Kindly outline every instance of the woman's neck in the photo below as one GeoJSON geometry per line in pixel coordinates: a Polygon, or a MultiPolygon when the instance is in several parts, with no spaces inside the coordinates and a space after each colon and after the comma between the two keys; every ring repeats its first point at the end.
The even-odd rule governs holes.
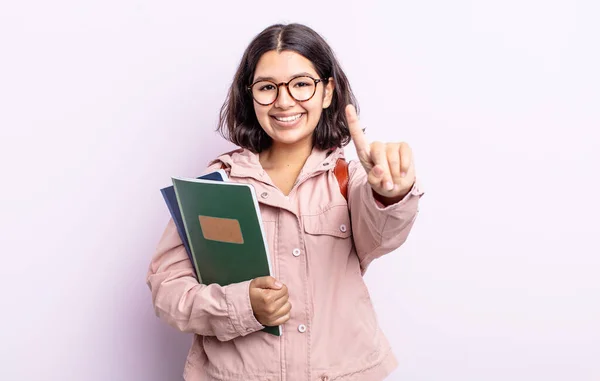
{"type": "Polygon", "coordinates": [[[291,145],[279,144],[275,141],[270,148],[260,153],[259,158],[262,167],[266,170],[301,170],[308,157],[309,157],[312,151],[312,140],[301,144],[291,145]]]}

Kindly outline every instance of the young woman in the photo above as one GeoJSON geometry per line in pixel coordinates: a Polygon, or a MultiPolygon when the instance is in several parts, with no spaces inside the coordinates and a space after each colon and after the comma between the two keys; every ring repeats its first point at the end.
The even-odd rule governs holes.
{"type": "Polygon", "coordinates": [[[184,368],[184,378],[189,381],[212,380],[242,381],[383,380],[398,364],[384,335],[381,331],[362,276],[373,260],[398,248],[406,239],[417,215],[418,201],[423,193],[416,183],[414,160],[410,147],[404,143],[368,143],[359,122],[355,107],[356,103],[347,79],[330,47],[314,30],[302,25],[271,25],[253,39],[244,54],[221,112],[220,133],[241,148],[223,155],[209,164],[206,172],[225,167],[231,181],[253,184],[258,195],[275,277],[263,277],[225,286],[199,284],[173,222],[169,222],[150,265],[147,279],[157,316],[179,330],[196,334],[184,368]],[[347,197],[343,193],[334,171],[339,159],[344,157],[343,148],[352,138],[360,160],[348,162],[347,197]],[[262,332],[264,326],[282,325],[282,337],[262,332]]]}

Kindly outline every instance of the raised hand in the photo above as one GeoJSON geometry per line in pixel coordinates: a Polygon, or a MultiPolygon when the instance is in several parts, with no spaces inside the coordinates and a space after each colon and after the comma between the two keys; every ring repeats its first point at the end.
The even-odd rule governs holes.
{"type": "Polygon", "coordinates": [[[399,200],[407,194],[415,183],[415,170],[412,151],[408,144],[404,143],[392,143],[374,142],[369,144],[361,126],[354,105],[348,105],[345,110],[351,136],[357,151],[358,157],[368,175],[368,181],[374,191],[385,198],[391,200],[399,200]]]}

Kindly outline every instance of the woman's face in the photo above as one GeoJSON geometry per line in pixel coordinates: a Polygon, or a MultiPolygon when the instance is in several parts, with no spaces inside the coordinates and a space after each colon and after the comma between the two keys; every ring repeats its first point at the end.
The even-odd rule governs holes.
{"type": "MultiPolygon", "coordinates": [[[[256,116],[262,128],[273,140],[275,144],[293,145],[300,144],[312,144],[312,134],[318,123],[323,109],[330,106],[333,93],[333,79],[327,82],[320,82],[316,84],[316,92],[309,100],[300,102],[292,98],[285,85],[280,86],[277,98],[272,104],[265,106],[253,101],[256,116]]],[[[302,76],[308,76],[318,80],[319,77],[311,62],[303,56],[293,51],[283,51],[279,53],[274,50],[263,54],[256,66],[253,83],[265,79],[277,84],[289,81],[295,77],[302,76]]],[[[301,89],[305,89],[315,84],[300,81],[294,84],[290,83],[290,90],[295,91],[301,94],[301,89]],[[298,90],[292,90],[293,85],[298,90]]],[[[275,92],[274,86],[255,86],[254,91],[275,92]]]]}

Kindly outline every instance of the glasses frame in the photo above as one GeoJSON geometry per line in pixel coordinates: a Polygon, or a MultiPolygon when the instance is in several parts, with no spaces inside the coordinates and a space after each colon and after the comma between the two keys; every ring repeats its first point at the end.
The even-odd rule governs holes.
{"type": "Polygon", "coordinates": [[[279,96],[279,90],[282,85],[285,85],[287,91],[291,98],[298,102],[305,102],[310,100],[316,93],[318,83],[322,82],[325,83],[330,79],[328,78],[314,78],[310,76],[306,75],[301,75],[293,78],[286,82],[281,82],[278,84],[275,82],[268,80],[260,80],[253,83],[249,86],[247,88],[251,95],[254,100],[259,104],[263,106],[267,106],[271,105],[276,102],[279,96]],[[299,100],[293,96],[289,88],[289,83],[298,78],[309,78],[313,80],[315,84],[313,94],[308,98],[304,100],[299,100]],[[261,103],[255,98],[252,90],[254,86],[261,82],[268,82],[272,84],[276,87],[276,95],[273,101],[267,104],[261,103]]]}

